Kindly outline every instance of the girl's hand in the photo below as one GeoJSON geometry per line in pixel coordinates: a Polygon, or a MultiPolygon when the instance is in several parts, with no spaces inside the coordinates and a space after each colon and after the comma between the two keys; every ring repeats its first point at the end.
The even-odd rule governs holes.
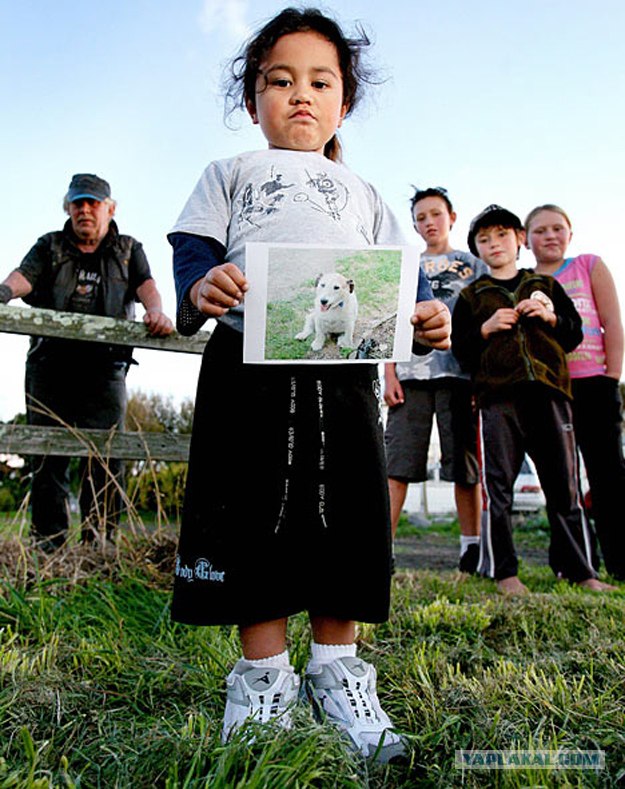
{"type": "Polygon", "coordinates": [[[435,299],[417,303],[410,322],[415,326],[414,335],[415,341],[437,350],[448,350],[451,346],[451,317],[448,307],[441,301],[435,299]]]}
{"type": "Polygon", "coordinates": [[[488,339],[489,335],[502,331],[506,331],[512,329],[519,319],[519,313],[513,308],[500,308],[486,321],[482,325],[481,330],[481,334],[484,339],[488,339]]]}
{"type": "Polygon", "coordinates": [[[624,349],[625,341],[618,296],[612,275],[603,260],[598,259],[592,269],[591,278],[592,292],[597,308],[601,325],[604,331],[604,339],[606,355],[606,375],[619,381],[622,374],[624,349]]]}
{"type": "Polygon", "coordinates": [[[547,296],[547,303],[541,299],[531,298],[522,300],[516,307],[516,311],[521,315],[528,317],[532,317],[539,318],[553,327],[555,327],[557,320],[550,300],[547,296]]]}
{"type": "Polygon", "coordinates": [[[200,280],[193,285],[189,295],[192,302],[199,311],[211,317],[219,317],[225,314],[230,309],[237,306],[242,302],[245,293],[249,287],[248,283],[240,269],[234,263],[224,263],[213,268],[200,280]]]}

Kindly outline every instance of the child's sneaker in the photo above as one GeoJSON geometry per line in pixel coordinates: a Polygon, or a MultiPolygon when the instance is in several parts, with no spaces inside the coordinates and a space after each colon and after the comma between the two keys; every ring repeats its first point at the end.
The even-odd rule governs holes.
{"type": "Polygon", "coordinates": [[[222,743],[226,742],[230,735],[246,721],[253,720],[262,723],[275,719],[285,728],[290,728],[291,724],[290,708],[297,701],[300,683],[299,677],[295,674],[293,668],[283,669],[270,667],[258,668],[251,665],[249,661],[240,659],[226,679],[227,689],[227,697],[222,732],[222,743]]]}
{"type": "Polygon", "coordinates": [[[312,670],[308,669],[305,676],[305,691],[319,720],[328,720],[348,736],[352,749],[359,751],[367,758],[374,757],[376,761],[386,763],[405,754],[406,749],[401,737],[393,731],[393,725],[388,716],[381,708],[376,691],[376,672],[374,667],[357,657],[342,657],[312,670]]]}
{"type": "Polygon", "coordinates": [[[480,557],[480,546],[476,543],[469,544],[459,560],[459,571],[468,574],[476,575],[480,557]]]}

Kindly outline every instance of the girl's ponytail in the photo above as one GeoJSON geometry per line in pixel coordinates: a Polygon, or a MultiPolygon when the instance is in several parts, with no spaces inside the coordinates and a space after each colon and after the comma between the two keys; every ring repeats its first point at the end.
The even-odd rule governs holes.
{"type": "Polygon", "coordinates": [[[342,147],[337,134],[334,134],[332,138],[325,144],[323,153],[326,158],[336,162],[342,162],[342,147]]]}

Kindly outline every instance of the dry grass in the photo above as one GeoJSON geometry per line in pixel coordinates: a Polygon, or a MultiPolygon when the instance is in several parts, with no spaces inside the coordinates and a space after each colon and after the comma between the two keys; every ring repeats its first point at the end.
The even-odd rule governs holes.
{"type": "Polygon", "coordinates": [[[28,587],[36,583],[51,581],[62,581],[67,587],[94,579],[116,579],[124,572],[138,570],[151,583],[161,588],[169,587],[172,580],[177,538],[173,529],[162,528],[151,533],[145,530],[142,534],[135,532],[121,533],[116,541],[108,541],[83,544],[67,544],[52,553],[47,553],[19,535],[0,536],[0,579],[14,587],[28,587]]]}

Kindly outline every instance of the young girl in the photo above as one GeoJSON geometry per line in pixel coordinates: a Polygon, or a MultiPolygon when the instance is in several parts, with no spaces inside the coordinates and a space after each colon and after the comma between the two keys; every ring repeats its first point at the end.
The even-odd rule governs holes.
{"type": "MultiPolygon", "coordinates": [[[[364,72],[359,56],[366,40],[347,40],[336,23],[314,10],[286,9],[264,26],[234,63],[229,96],[245,107],[268,141],[268,150],[247,153],[208,165],[170,235],[179,303],[178,327],[189,334],[210,316],[219,320],[206,349],[200,374],[173,599],[173,618],[191,624],[238,624],[243,654],[228,677],[223,739],[250,718],[290,725],[289,708],[297,698],[299,685],[286,646],[287,618],[303,610],[309,613],[314,638],[305,678],[306,693],[319,713],[343,730],[355,750],[386,762],[403,751],[403,744],[377,701],[375,668],[356,656],[355,621],[382,622],[388,617],[390,580],[390,533],[385,464],[377,397],[377,375],[375,365],[242,365],[243,298],[249,286],[244,275],[246,241],[349,245],[402,243],[398,224],[375,190],[339,163],[340,149],[335,132],[359,99],[364,72]]],[[[412,320],[417,341],[441,348],[449,347],[449,314],[440,301],[417,304],[412,320]]]]}
{"type": "Polygon", "coordinates": [[[621,509],[622,492],[625,488],[625,464],[622,445],[622,405],[618,386],[622,371],[624,340],[618,299],[613,279],[605,263],[597,255],[585,254],[565,259],[565,253],[572,237],[571,221],[563,209],[549,203],[533,209],[526,219],[527,244],[536,258],[536,272],[553,275],[562,285],[575,304],[583,319],[584,340],[567,358],[572,382],[574,429],[587,471],[591,492],[593,517],[606,569],[618,580],[625,580],[625,534],[617,514],[621,509]]]}

